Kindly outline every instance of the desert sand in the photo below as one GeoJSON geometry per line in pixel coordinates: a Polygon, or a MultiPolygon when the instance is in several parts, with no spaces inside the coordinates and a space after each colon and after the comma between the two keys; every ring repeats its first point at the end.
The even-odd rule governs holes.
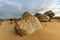
{"type": "Polygon", "coordinates": [[[3,21],[1,25],[0,26],[0,40],[60,40],[60,19],[55,19],[51,20],[51,22],[41,22],[41,25],[44,27],[40,30],[37,30],[36,32],[31,35],[20,37],[22,36],[17,35],[14,31],[14,25],[16,24],[11,24],[10,21],[3,21]]]}

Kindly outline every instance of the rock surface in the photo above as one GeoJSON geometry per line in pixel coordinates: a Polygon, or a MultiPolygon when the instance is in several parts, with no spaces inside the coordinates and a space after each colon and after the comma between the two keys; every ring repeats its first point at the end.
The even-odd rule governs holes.
{"type": "Polygon", "coordinates": [[[24,35],[28,35],[32,34],[38,29],[42,28],[42,27],[39,21],[36,17],[31,15],[29,12],[25,12],[22,16],[22,18],[19,22],[18,20],[18,25],[14,27],[15,30],[18,34],[23,36],[24,35]]]}
{"type": "Polygon", "coordinates": [[[56,15],[55,14],[54,12],[50,10],[50,11],[45,12],[44,15],[46,15],[50,17],[50,18],[54,18],[52,17],[56,15]]]}
{"type": "Polygon", "coordinates": [[[48,22],[50,18],[49,17],[49,16],[38,13],[37,13],[33,16],[36,16],[39,20],[41,22],[48,22]]]}

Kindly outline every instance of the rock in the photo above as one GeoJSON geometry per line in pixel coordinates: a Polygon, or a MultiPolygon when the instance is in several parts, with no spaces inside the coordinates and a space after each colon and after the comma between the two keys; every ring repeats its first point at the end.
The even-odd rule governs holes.
{"type": "Polygon", "coordinates": [[[11,18],[6,20],[10,20],[12,25],[13,22],[17,22],[22,18],[11,18]]]}
{"type": "Polygon", "coordinates": [[[4,20],[2,19],[0,19],[0,26],[4,20]]]}
{"type": "Polygon", "coordinates": [[[50,19],[54,17],[52,16],[55,16],[55,13],[50,10],[50,11],[45,12],[44,15],[46,15],[50,17],[50,19]]]}
{"type": "Polygon", "coordinates": [[[22,18],[27,18],[31,16],[33,16],[28,12],[24,12],[22,16],[22,18]]]}
{"type": "Polygon", "coordinates": [[[3,21],[0,20],[0,25],[1,25],[3,21]]]}
{"type": "Polygon", "coordinates": [[[29,12],[25,12],[22,16],[22,18],[19,22],[18,20],[17,26],[14,27],[15,30],[18,34],[23,36],[24,35],[29,35],[34,33],[37,29],[41,29],[42,27],[39,21],[36,17],[31,15],[29,12]]]}
{"type": "Polygon", "coordinates": [[[12,21],[16,21],[18,19],[16,18],[11,18],[8,20],[12,21]]]}
{"type": "Polygon", "coordinates": [[[37,13],[33,16],[36,16],[39,20],[41,22],[48,22],[50,18],[48,17],[50,16],[39,14],[41,13],[37,13]]]}
{"type": "Polygon", "coordinates": [[[4,20],[2,23],[2,25],[10,25],[11,23],[12,22],[8,20],[4,20]]]}
{"type": "Polygon", "coordinates": [[[58,16],[56,16],[51,19],[60,19],[60,17],[58,16]]]}

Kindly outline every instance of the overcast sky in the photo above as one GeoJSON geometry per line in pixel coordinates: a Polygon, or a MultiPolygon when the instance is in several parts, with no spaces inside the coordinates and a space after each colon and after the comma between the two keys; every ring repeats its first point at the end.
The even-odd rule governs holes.
{"type": "Polygon", "coordinates": [[[56,13],[56,16],[60,16],[60,0],[58,0],[56,5],[55,8],[56,12],[55,10],[56,13]]]}
{"type": "MultiPolygon", "coordinates": [[[[58,0],[0,0],[0,18],[7,18],[18,17],[22,17],[20,16],[24,13],[23,12],[27,11],[33,13],[40,12],[48,10],[52,10],[56,12],[57,12],[57,10],[60,6],[60,1],[58,0]]],[[[59,14],[59,13],[58,12],[58,14],[59,14]]]]}

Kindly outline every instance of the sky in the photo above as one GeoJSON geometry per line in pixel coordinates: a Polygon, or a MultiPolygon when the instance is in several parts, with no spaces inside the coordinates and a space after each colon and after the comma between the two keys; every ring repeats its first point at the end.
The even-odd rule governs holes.
{"type": "Polygon", "coordinates": [[[57,0],[56,3],[56,5],[50,9],[57,15],[55,16],[60,16],[60,0],[57,0]]]}
{"type": "Polygon", "coordinates": [[[21,17],[23,13],[23,12],[27,11],[31,13],[32,14],[36,14],[34,13],[39,12],[43,13],[43,11],[52,10],[55,12],[56,16],[58,15],[59,16],[60,15],[59,10],[60,12],[60,0],[52,0],[54,1],[50,0],[0,0],[0,18],[7,19],[8,18],[21,17]]]}
{"type": "Polygon", "coordinates": [[[60,16],[60,0],[58,0],[55,8],[56,10],[56,16],[60,16]]]}

